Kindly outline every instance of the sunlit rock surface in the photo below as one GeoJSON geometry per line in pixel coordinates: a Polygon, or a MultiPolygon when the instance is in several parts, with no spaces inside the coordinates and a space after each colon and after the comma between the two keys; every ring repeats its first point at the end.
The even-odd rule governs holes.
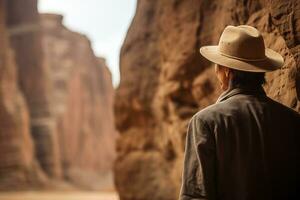
{"type": "Polygon", "coordinates": [[[45,178],[34,156],[34,142],[30,133],[30,118],[28,109],[18,84],[18,77],[19,77],[14,55],[9,38],[9,31],[6,25],[7,13],[5,0],[0,0],[0,69],[1,70],[0,77],[0,156],[0,190],[7,190],[15,187],[24,188],[28,185],[34,185],[43,184],[45,178]]]}
{"type": "Polygon", "coordinates": [[[18,71],[18,81],[27,103],[29,110],[30,118],[31,134],[33,138],[36,150],[35,155],[44,171],[51,177],[61,177],[61,168],[59,158],[59,152],[57,139],[57,135],[55,131],[55,123],[50,110],[50,79],[47,67],[44,62],[43,57],[43,52],[41,42],[41,31],[39,18],[39,14],[37,10],[37,0],[27,0],[23,1],[17,0],[7,0],[7,24],[9,28],[10,37],[15,55],[18,71]]]}
{"type": "Polygon", "coordinates": [[[62,16],[58,15],[42,14],[43,49],[45,50],[45,61],[50,69],[50,76],[53,92],[51,101],[56,122],[60,150],[62,167],[64,176],[69,180],[80,186],[90,188],[96,188],[101,186],[103,179],[110,176],[113,161],[115,157],[115,148],[114,144],[116,136],[116,131],[114,127],[113,106],[113,90],[111,76],[104,59],[96,58],[92,50],[90,42],[85,36],[67,29],[62,23],[62,16]]]}
{"type": "Polygon", "coordinates": [[[218,85],[214,76],[213,65],[199,55],[200,46],[218,43],[219,37],[226,25],[248,24],[257,27],[263,34],[267,46],[281,53],[285,59],[285,64],[282,69],[267,75],[267,83],[265,87],[269,96],[299,112],[300,105],[296,95],[300,96],[299,50],[300,34],[300,4],[297,0],[291,1],[280,0],[270,1],[264,0],[258,1],[248,0],[244,1],[236,0],[215,0],[211,1],[189,0],[184,1],[170,0],[153,1],[139,0],[135,17],[129,30],[121,52],[121,82],[116,94],[115,110],[117,127],[121,134],[117,144],[118,155],[115,167],[115,182],[122,200],[174,200],[178,198],[181,180],[181,173],[186,129],[188,121],[194,113],[210,104],[214,103],[220,92],[218,85]]]}
{"type": "Polygon", "coordinates": [[[50,189],[69,188],[94,189],[113,189],[112,176],[112,165],[115,158],[115,141],[117,134],[114,126],[113,107],[114,92],[110,73],[104,59],[96,57],[92,50],[90,42],[86,36],[71,31],[62,25],[62,16],[46,14],[41,17],[37,11],[37,0],[0,0],[0,119],[0,190],[37,189],[45,188],[50,189]]]}

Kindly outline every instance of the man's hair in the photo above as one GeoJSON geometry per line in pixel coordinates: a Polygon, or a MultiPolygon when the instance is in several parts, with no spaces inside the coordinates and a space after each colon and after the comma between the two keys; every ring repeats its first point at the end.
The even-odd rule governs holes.
{"type": "Polygon", "coordinates": [[[231,69],[232,74],[231,85],[234,86],[254,87],[258,87],[264,84],[265,84],[266,80],[265,79],[265,73],[261,72],[248,72],[231,69]]]}

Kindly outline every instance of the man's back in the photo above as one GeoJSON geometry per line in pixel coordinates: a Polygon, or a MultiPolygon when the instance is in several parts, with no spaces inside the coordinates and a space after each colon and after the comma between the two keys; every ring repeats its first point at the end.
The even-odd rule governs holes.
{"type": "Polygon", "coordinates": [[[234,89],[222,97],[220,102],[201,111],[194,116],[193,120],[201,123],[204,129],[193,132],[196,146],[197,156],[201,162],[200,166],[203,172],[204,198],[213,199],[231,200],[270,199],[295,199],[296,192],[300,190],[297,183],[300,177],[299,173],[300,165],[299,136],[300,138],[300,115],[294,111],[276,102],[265,96],[264,92],[256,92],[239,89],[234,89]],[[211,161],[213,153],[213,157],[214,161],[211,161]]]}

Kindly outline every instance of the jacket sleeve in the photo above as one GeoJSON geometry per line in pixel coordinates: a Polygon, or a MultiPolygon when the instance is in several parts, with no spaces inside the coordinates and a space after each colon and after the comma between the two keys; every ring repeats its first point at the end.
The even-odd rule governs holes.
{"type": "Polygon", "coordinates": [[[182,183],[179,200],[212,200],[216,199],[216,188],[215,173],[216,166],[215,158],[216,160],[215,151],[215,140],[212,133],[211,133],[206,125],[199,119],[193,117],[189,124],[187,132],[186,141],[183,172],[182,179],[182,183]]]}

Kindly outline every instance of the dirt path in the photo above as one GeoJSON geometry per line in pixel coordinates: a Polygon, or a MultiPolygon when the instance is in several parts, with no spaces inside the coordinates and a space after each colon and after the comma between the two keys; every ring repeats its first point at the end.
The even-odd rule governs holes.
{"type": "Polygon", "coordinates": [[[110,192],[82,192],[78,191],[80,192],[14,192],[0,193],[0,200],[119,200],[118,196],[116,193],[110,192]]]}

